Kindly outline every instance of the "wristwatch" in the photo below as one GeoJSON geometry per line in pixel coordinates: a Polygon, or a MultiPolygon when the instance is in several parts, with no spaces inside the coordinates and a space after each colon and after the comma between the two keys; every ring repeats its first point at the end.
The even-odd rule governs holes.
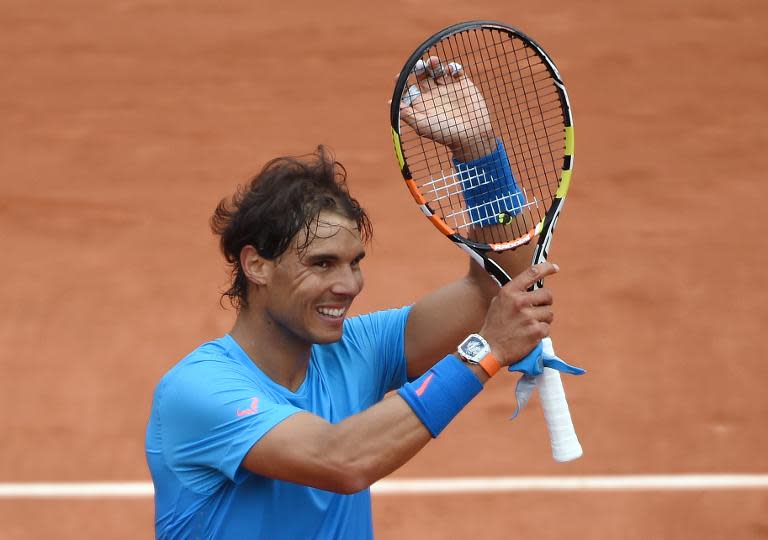
{"type": "Polygon", "coordinates": [[[492,353],[489,344],[483,337],[478,334],[470,334],[458,347],[457,351],[460,358],[467,363],[480,365],[483,370],[491,377],[499,370],[501,366],[492,353]]]}

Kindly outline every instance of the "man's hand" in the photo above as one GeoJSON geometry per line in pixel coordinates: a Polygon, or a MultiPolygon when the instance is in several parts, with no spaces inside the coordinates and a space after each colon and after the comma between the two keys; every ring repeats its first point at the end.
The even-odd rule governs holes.
{"type": "Polygon", "coordinates": [[[463,67],[453,62],[444,67],[438,57],[433,56],[413,70],[417,77],[418,91],[408,91],[410,103],[400,102],[400,114],[402,119],[421,136],[435,141],[448,147],[456,159],[463,162],[474,160],[489,154],[496,148],[496,143],[489,111],[481,93],[466,75],[463,67]]]}
{"type": "Polygon", "coordinates": [[[549,329],[554,317],[552,310],[553,297],[551,291],[545,288],[540,288],[533,291],[527,291],[534,283],[559,271],[557,265],[546,262],[528,268],[506,284],[492,301],[480,333],[488,342],[497,360],[504,366],[515,363],[530,352],[545,337],[549,336],[549,329]]]}

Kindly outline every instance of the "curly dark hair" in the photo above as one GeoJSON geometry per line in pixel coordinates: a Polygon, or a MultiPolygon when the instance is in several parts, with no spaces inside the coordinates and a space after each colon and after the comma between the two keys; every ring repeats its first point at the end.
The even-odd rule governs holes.
{"type": "Polygon", "coordinates": [[[346,184],[346,170],[322,144],[314,153],[302,156],[279,157],[267,163],[262,170],[245,185],[239,187],[234,195],[219,202],[210,220],[212,231],[220,237],[220,248],[231,269],[231,285],[223,294],[238,311],[248,307],[248,282],[240,263],[240,250],[249,245],[253,246],[261,257],[275,261],[286,251],[300,231],[306,230],[307,243],[297,248],[302,252],[314,238],[312,229],[320,212],[327,210],[335,212],[355,222],[363,242],[368,242],[372,236],[372,226],[366,213],[355,199],[349,194],[346,184]]]}

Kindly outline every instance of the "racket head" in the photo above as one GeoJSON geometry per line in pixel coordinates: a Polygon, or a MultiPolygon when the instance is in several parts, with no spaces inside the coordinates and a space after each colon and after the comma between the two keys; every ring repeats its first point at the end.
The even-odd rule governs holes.
{"type": "MultiPolygon", "coordinates": [[[[569,187],[573,163],[574,137],[572,115],[566,90],[555,64],[537,42],[516,28],[495,21],[468,21],[445,28],[424,41],[407,60],[398,77],[393,94],[390,113],[393,142],[400,169],[410,192],[425,214],[439,230],[454,240],[481,251],[505,251],[529,243],[536,235],[550,234],[569,187]],[[430,95],[425,92],[414,95],[414,85],[419,88],[417,71],[436,56],[441,62],[438,70],[451,63],[459,64],[464,77],[470,81],[485,102],[490,123],[494,135],[503,145],[516,181],[523,193],[525,202],[514,216],[493,206],[483,209],[497,222],[480,224],[472,216],[462,192],[462,185],[457,176],[457,167],[447,146],[422,135],[407,122],[401,108],[404,101],[416,110],[420,101],[429,108],[430,95]]],[[[475,118],[467,117],[464,124],[477,123],[475,118]]]]}

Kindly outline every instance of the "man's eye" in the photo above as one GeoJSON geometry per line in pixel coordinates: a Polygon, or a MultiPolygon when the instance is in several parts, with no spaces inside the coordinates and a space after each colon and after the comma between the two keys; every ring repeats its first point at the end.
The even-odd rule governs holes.
{"type": "Polygon", "coordinates": [[[320,260],[315,263],[315,266],[324,269],[329,267],[330,265],[329,261],[325,260],[320,260]]]}

